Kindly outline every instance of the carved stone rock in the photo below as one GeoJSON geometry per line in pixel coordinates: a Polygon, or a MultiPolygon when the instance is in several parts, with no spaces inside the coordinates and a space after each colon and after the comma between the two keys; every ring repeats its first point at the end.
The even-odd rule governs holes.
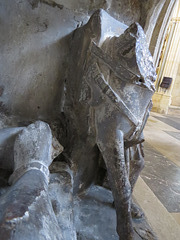
{"type": "MultiPolygon", "coordinates": [[[[5,193],[0,196],[0,235],[2,239],[56,239],[58,240],[63,239],[60,227],[59,227],[48,193],[49,172],[48,168],[52,161],[53,150],[52,145],[52,134],[49,125],[41,121],[38,121],[26,127],[22,128],[15,138],[14,149],[14,171],[9,180],[9,182],[13,185],[7,189],[5,193]]],[[[56,143],[56,153],[62,151],[62,147],[56,143]]]]}
{"type": "Polygon", "coordinates": [[[131,214],[131,196],[134,184],[133,179],[137,179],[143,164],[142,142],[144,141],[143,134],[143,129],[147,120],[152,105],[151,98],[155,90],[153,82],[155,81],[156,75],[151,55],[148,49],[146,42],[145,35],[141,26],[137,23],[132,24],[129,28],[114,19],[101,9],[93,14],[88,23],[74,32],[72,36],[71,52],[72,56],[70,63],[66,87],[66,95],[64,109],[65,116],[68,120],[67,131],[68,140],[65,149],[68,155],[72,160],[74,175],[74,194],[82,192],[95,180],[98,167],[98,158],[101,154],[105,162],[114,199],[117,216],[117,230],[121,240],[128,240],[133,239],[133,232],[131,214]],[[130,161],[130,154],[132,158],[133,152],[139,153],[139,157],[131,162],[138,160],[140,164],[135,169],[130,167],[134,166],[130,161]]]}
{"type": "MultiPolygon", "coordinates": [[[[154,83],[156,76],[151,56],[147,46],[143,30],[137,22],[128,27],[115,19],[102,10],[98,10],[92,16],[86,25],[75,30],[71,36],[71,44],[70,49],[71,55],[65,89],[65,94],[61,124],[64,120],[64,134],[61,139],[64,144],[64,156],[71,164],[71,171],[58,162],[54,162],[50,167],[51,173],[50,184],[49,180],[49,166],[54,158],[62,152],[63,148],[52,135],[49,125],[41,121],[35,122],[27,127],[1,130],[0,135],[0,167],[9,170],[14,170],[9,180],[12,186],[7,188],[5,193],[0,196],[0,234],[3,239],[26,239],[52,239],[56,240],[67,239],[90,239],[87,232],[92,230],[87,227],[85,234],[80,228],[83,219],[87,212],[90,216],[90,208],[77,206],[82,202],[86,206],[89,197],[99,198],[100,193],[105,194],[106,191],[98,187],[91,188],[86,194],[80,196],[97,178],[101,161],[102,159],[107,170],[109,183],[112,193],[108,192],[110,199],[103,197],[105,201],[113,198],[116,211],[116,215],[117,231],[120,240],[128,240],[144,238],[155,239],[148,231],[139,231],[133,226],[132,215],[141,216],[140,211],[132,201],[132,193],[133,189],[144,163],[143,144],[143,131],[152,105],[151,98],[154,92],[154,83]],[[10,154],[5,154],[7,144],[10,154]],[[6,161],[2,158],[6,155],[6,161]]],[[[108,211],[114,214],[114,210],[108,208],[108,211]]],[[[116,233],[113,239],[117,239],[116,233]]],[[[98,225],[102,228],[102,224],[98,225]]]]}

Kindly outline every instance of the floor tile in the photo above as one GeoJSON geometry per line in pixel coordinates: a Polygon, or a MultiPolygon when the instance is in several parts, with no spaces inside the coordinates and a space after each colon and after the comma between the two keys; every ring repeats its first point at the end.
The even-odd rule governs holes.
{"type": "Polygon", "coordinates": [[[171,214],[177,222],[180,226],[180,213],[171,213],[171,214]]]}
{"type": "Polygon", "coordinates": [[[145,146],[145,167],[141,174],[141,176],[146,183],[162,203],[166,208],[169,212],[180,212],[180,167],[178,167],[166,157],[164,156],[156,150],[149,144],[146,141],[145,146]]]}
{"type": "Polygon", "coordinates": [[[160,117],[156,116],[155,118],[156,118],[161,121],[179,130],[180,130],[180,118],[167,116],[168,117],[160,117]]]}
{"type": "Polygon", "coordinates": [[[166,131],[164,132],[168,133],[171,137],[172,136],[178,140],[180,140],[180,132],[166,131]]]}
{"type": "Polygon", "coordinates": [[[180,226],[172,216],[162,204],[153,193],[141,177],[140,177],[135,187],[134,192],[134,196],[136,200],[140,206],[143,210],[147,218],[148,222],[152,228],[155,232],[158,238],[158,240],[178,240],[180,236],[180,226]]]}

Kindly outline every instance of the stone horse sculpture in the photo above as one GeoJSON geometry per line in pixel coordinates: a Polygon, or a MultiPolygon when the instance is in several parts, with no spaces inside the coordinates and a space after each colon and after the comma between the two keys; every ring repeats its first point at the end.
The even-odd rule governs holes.
{"type": "Polygon", "coordinates": [[[112,191],[117,215],[117,231],[121,240],[129,240],[133,239],[133,232],[131,214],[131,198],[132,190],[143,164],[143,157],[141,144],[143,140],[142,132],[151,108],[151,99],[154,92],[154,83],[156,76],[151,56],[147,46],[145,37],[142,27],[137,23],[132,24],[129,28],[111,17],[104,10],[99,10],[93,14],[88,23],[74,32],[72,36],[71,55],[70,65],[66,85],[66,94],[64,106],[64,113],[67,120],[67,144],[65,147],[67,153],[73,161],[72,166],[74,170],[74,193],[79,193],[84,190],[94,181],[98,167],[98,157],[101,153],[105,162],[112,191]],[[136,159],[140,162],[128,162],[136,159]]]}

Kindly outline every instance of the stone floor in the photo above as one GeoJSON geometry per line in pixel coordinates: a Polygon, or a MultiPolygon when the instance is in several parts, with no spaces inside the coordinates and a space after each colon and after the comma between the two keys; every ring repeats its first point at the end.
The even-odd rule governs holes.
{"type": "Polygon", "coordinates": [[[152,113],[148,121],[144,132],[146,141],[145,144],[145,167],[141,174],[134,192],[134,197],[144,211],[150,225],[156,234],[159,240],[173,240],[180,239],[180,116],[176,115],[161,115],[156,113],[152,113]]]}

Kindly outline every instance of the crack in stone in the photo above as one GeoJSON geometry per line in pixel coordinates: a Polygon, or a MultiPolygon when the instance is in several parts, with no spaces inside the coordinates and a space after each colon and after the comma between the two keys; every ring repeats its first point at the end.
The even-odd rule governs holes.
{"type": "Polygon", "coordinates": [[[38,7],[38,3],[40,2],[48,5],[52,7],[57,7],[62,10],[64,7],[64,5],[56,3],[55,1],[51,0],[29,0],[27,1],[31,4],[32,8],[33,9],[38,7]]]}
{"type": "Polygon", "coordinates": [[[48,5],[53,7],[57,7],[62,10],[64,7],[64,5],[59,4],[52,0],[40,0],[40,2],[41,2],[48,5]]]}

